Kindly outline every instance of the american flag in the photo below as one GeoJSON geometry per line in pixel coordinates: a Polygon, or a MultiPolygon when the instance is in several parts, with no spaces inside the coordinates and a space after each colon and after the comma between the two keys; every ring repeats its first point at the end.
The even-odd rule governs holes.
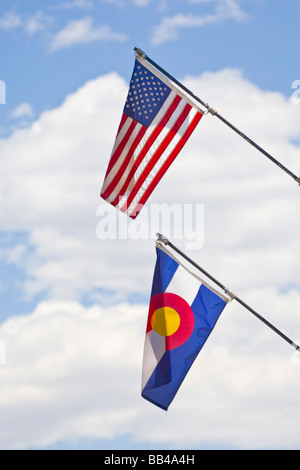
{"type": "Polygon", "coordinates": [[[101,197],[108,202],[134,219],[138,214],[156,186],[184,145],[201,119],[203,112],[182,93],[148,63],[144,62],[142,58],[136,58],[128,94],[111,156],[101,191],[101,197]]]}

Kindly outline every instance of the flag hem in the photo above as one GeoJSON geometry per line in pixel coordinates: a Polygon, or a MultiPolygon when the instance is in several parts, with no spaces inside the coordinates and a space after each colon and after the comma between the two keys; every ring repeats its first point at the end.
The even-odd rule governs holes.
{"type": "Polygon", "coordinates": [[[145,395],[143,391],[141,393],[142,398],[143,398],[156,406],[165,411],[169,410],[168,409],[168,407],[166,407],[160,404],[156,401],[151,399],[147,396],[145,395]]]}

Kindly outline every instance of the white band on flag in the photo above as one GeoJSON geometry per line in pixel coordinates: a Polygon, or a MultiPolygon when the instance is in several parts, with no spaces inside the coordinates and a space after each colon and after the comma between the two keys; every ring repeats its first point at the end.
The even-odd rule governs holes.
{"type": "MultiPolygon", "coordinates": [[[[193,277],[199,282],[204,285],[213,292],[220,297],[227,303],[233,300],[222,293],[221,293],[216,289],[211,286],[211,285],[191,271],[181,262],[170,252],[167,249],[160,241],[156,241],[156,246],[158,247],[177,262],[188,274],[188,275],[193,277]]],[[[186,293],[182,293],[182,297],[184,297],[188,295],[186,293]]],[[[193,283],[192,282],[189,278],[189,284],[193,283]]],[[[199,289],[199,284],[198,287],[199,289]]]]}

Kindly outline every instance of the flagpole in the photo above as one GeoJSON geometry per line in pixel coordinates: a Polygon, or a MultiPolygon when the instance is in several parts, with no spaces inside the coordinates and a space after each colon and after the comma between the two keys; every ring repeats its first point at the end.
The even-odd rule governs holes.
{"type": "Polygon", "coordinates": [[[177,247],[163,235],[157,232],[157,237],[160,242],[167,246],[169,246],[176,252],[208,278],[224,291],[231,299],[236,301],[255,316],[266,325],[297,350],[300,350],[300,347],[267,320],[258,313],[248,305],[233,292],[227,288],[220,282],[209,273],[201,267],[177,247]]]}
{"type": "Polygon", "coordinates": [[[135,47],[134,49],[137,55],[145,59],[167,77],[177,85],[181,88],[195,100],[205,107],[209,113],[216,117],[229,127],[241,137],[254,147],[265,156],[296,181],[300,186],[300,177],[298,177],[292,172],[256,143],[242,132],[217,112],[214,108],[210,106],[195,95],[186,87],[180,82],[147,56],[145,52],[140,49],[135,47]]]}

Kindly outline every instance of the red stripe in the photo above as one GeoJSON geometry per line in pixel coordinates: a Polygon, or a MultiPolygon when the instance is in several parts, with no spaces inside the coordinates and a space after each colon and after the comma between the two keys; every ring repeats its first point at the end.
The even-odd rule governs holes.
{"type": "MultiPolygon", "coordinates": [[[[129,149],[124,160],[116,174],[113,178],[109,185],[104,192],[104,196],[107,197],[111,194],[125,173],[130,163],[133,154],[144,135],[147,129],[144,125],[133,140],[132,144],[129,149]]],[[[136,170],[136,165],[134,161],[133,166],[135,172],[136,170]]],[[[115,201],[112,201],[111,204],[116,205],[115,201]]],[[[116,197],[119,198],[119,196],[116,197]]]]}
{"type": "Polygon", "coordinates": [[[153,155],[147,166],[143,172],[140,176],[128,198],[127,203],[126,202],[128,208],[132,201],[142,185],[161,156],[167,147],[176,135],[181,126],[185,120],[189,113],[192,108],[190,104],[186,104],[182,112],[167,135],[163,141],[160,146],[153,155]]]}
{"type": "MultiPolygon", "coordinates": [[[[130,138],[131,135],[135,128],[138,123],[136,121],[132,121],[129,127],[114,153],[112,154],[105,177],[106,178],[110,172],[120,156],[130,138]]],[[[125,114],[123,114],[119,128],[119,131],[116,138],[117,140],[118,135],[125,123],[128,118],[125,114]]],[[[107,195],[107,188],[104,193],[101,196],[106,197],[110,194],[108,193],[107,195]]]]}
{"type": "MultiPolygon", "coordinates": [[[[144,158],[147,153],[151,148],[154,143],[177,108],[181,100],[181,99],[177,94],[167,110],[165,114],[161,120],[154,129],[148,139],[145,143],[138,157],[134,163],[124,183],[117,196],[112,203],[113,205],[117,205],[121,197],[125,194],[128,187],[134,175],[144,158]]],[[[128,157],[131,158],[132,154],[128,157]]]]}
{"type": "Polygon", "coordinates": [[[134,219],[138,214],[145,203],[160,180],[168,169],[176,157],[187,141],[199,122],[202,116],[202,113],[197,113],[194,117],[188,128],[168,158],[153,179],[145,192],[140,199],[138,205],[138,211],[134,210],[132,214],[134,215],[129,214],[130,217],[134,219]]]}
{"type": "MultiPolygon", "coordinates": [[[[119,126],[117,133],[116,139],[117,137],[121,131],[128,117],[128,116],[123,113],[119,126]]],[[[108,174],[115,163],[116,159],[113,158],[113,155],[112,155],[109,162],[107,170],[106,175],[108,174]]]]}

